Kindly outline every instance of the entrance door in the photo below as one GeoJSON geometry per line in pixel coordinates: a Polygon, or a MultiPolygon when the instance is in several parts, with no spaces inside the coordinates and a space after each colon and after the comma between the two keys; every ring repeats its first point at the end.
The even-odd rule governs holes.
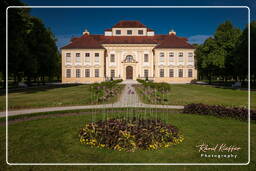
{"type": "Polygon", "coordinates": [[[126,69],[126,79],[133,79],[133,70],[132,66],[127,66],[126,69]]]}

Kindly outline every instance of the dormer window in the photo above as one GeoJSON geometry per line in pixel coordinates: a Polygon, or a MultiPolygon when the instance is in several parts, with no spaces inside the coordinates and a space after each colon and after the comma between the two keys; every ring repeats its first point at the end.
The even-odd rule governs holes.
{"type": "Polygon", "coordinates": [[[116,30],[116,35],[120,35],[121,34],[121,30],[116,30]]]}
{"type": "Polygon", "coordinates": [[[138,30],[138,34],[141,35],[143,35],[143,30],[138,30]]]}
{"type": "Polygon", "coordinates": [[[127,35],[132,35],[132,30],[127,30],[127,35]]]}

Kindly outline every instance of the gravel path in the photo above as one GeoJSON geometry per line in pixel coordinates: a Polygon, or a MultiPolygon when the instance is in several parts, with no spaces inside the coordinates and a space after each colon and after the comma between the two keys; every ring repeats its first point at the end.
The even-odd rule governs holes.
{"type": "MultiPolygon", "coordinates": [[[[132,85],[132,81],[129,85],[129,81],[125,87],[117,103],[111,104],[89,105],[79,106],[74,106],[56,107],[52,107],[38,108],[32,109],[14,110],[8,111],[8,116],[36,113],[45,112],[60,111],[65,110],[69,110],[88,109],[109,108],[113,108],[132,107],[139,107],[156,108],[175,109],[183,109],[184,107],[185,106],[167,105],[160,105],[146,104],[142,103],[139,99],[139,97],[136,92],[134,87],[132,85]]],[[[4,111],[0,113],[0,117],[4,117],[6,116],[6,112],[4,111]]]]}

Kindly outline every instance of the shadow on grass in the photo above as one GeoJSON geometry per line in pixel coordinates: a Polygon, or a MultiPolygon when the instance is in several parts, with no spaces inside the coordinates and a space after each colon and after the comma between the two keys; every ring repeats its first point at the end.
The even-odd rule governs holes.
{"type": "MultiPolygon", "coordinates": [[[[61,88],[76,87],[74,86],[85,85],[83,84],[60,84],[56,85],[46,85],[34,86],[23,88],[18,88],[8,89],[8,93],[29,93],[27,94],[39,92],[46,91],[53,89],[61,88]]],[[[0,95],[5,95],[6,92],[5,89],[1,89],[0,91],[0,95]]]]}

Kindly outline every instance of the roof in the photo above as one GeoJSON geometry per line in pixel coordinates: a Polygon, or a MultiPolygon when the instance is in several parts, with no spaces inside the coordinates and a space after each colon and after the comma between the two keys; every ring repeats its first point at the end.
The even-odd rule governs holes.
{"type": "Polygon", "coordinates": [[[149,28],[147,28],[147,31],[155,31],[153,29],[149,28]]]}
{"type": "Polygon", "coordinates": [[[187,39],[180,37],[177,36],[173,34],[165,36],[160,36],[158,37],[160,42],[155,48],[157,49],[158,48],[181,48],[194,49],[194,46],[193,46],[187,42],[187,39]]]}
{"type": "Polygon", "coordinates": [[[73,41],[71,42],[67,45],[61,48],[62,49],[104,49],[104,48],[99,41],[95,40],[92,36],[88,35],[84,35],[78,38],[72,39],[73,41]]]}
{"type": "Polygon", "coordinates": [[[120,21],[111,28],[146,28],[146,26],[140,22],[138,21],[124,20],[122,21],[120,21]]]}
{"type": "Polygon", "coordinates": [[[162,48],[180,48],[195,49],[192,45],[188,43],[186,38],[180,37],[177,36],[172,34],[173,35],[165,35],[145,36],[114,36],[94,35],[84,35],[78,38],[72,38],[73,41],[67,45],[61,48],[64,49],[103,49],[105,48],[101,45],[104,44],[154,44],[156,45],[155,49],[162,48]]]}
{"type": "MultiPolygon", "coordinates": [[[[192,45],[187,42],[187,38],[177,36],[174,34],[168,35],[170,34],[156,34],[153,36],[111,36],[99,35],[95,35],[91,34],[93,35],[82,35],[81,37],[71,38],[71,42],[67,45],[61,48],[62,49],[103,49],[105,48],[101,45],[104,44],[156,44],[155,49],[160,48],[180,48],[195,49],[192,45]]],[[[152,31],[154,30],[148,28],[144,25],[138,21],[120,21],[114,26],[112,27],[143,27],[147,28],[148,31],[152,31]]],[[[112,29],[107,29],[104,31],[108,31],[112,29]]]]}

